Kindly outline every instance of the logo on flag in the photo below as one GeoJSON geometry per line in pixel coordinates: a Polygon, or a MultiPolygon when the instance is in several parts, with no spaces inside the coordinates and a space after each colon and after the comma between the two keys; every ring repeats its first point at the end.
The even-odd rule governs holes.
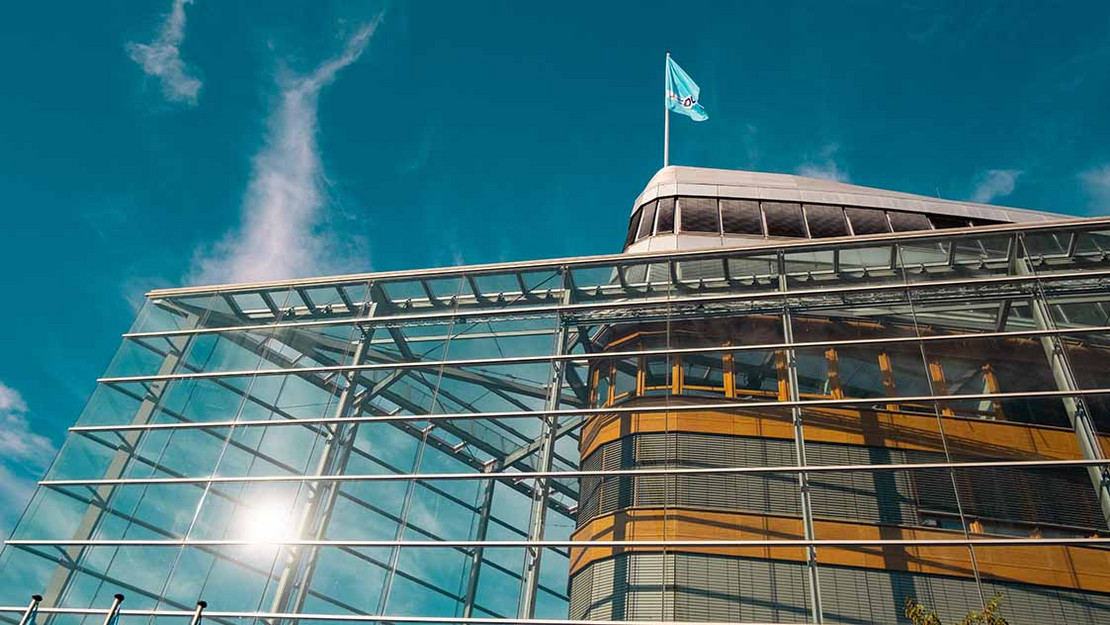
{"type": "Polygon", "coordinates": [[[704,121],[708,119],[708,114],[698,101],[700,90],[698,86],[690,77],[669,55],[667,61],[666,91],[665,96],[667,108],[672,111],[686,115],[695,121],[704,121]]]}

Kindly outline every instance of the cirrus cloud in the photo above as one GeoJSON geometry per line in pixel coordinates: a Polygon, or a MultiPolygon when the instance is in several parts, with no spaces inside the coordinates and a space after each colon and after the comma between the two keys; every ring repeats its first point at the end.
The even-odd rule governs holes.
{"type": "Polygon", "coordinates": [[[1014,191],[1017,180],[1025,172],[1014,169],[991,169],[981,172],[976,178],[975,186],[969,198],[972,202],[981,203],[989,203],[995,200],[1009,195],[1014,191]]]}
{"type": "Polygon", "coordinates": [[[808,160],[796,168],[795,173],[802,176],[821,179],[836,182],[849,182],[849,174],[836,156],[840,149],[839,143],[828,143],[820,149],[815,158],[808,160]]]}
{"type": "Polygon", "coordinates": [[[191,4],[194,0],[174,0],[170,12],[165,18],[161,26],[159,36],[150,43],[129,43],[126,47],[131,59],[140,65],[145,73],[159,79],[164,97],[169,101],[193,105],[197,103],[202,85],[201,80],[192,74],[181,57],[180,48],[184,40],[186,23],[185,4],[191,4]]]}
{"type": "Polygon", "coordinates": [[[350,235],[340,238],[328,229],[327,191],[317,136],[319,96],[323,88],[335,80],[340,71],[357,61],[364,51],[382,17],[378,15],[347,38],[342,51],[304,75],[284,75],[279,78],[280,93],[277,104],[270,116],[267,139],[262,149],[253,159],[251,175],[243,204],[241,226],[214,246],[198,251],[194,259],[190,283],[210,283],[272,280],[340,272],[354,268],[369,269],[361,238],[350,235]]]}
{"type": "Polygon", "coordinates": [[[1089,198],[1090,207],[1100,212],[1110,212],[1110,163],[1080,173],[1079,178],[1089,198]]]}
{"type": "Polygon", "coordinates": [[[35,478],[43,472],[55,456],[56,450],[50,439],[32,431],[28,417],[29,409],[21,394],[0,381],[0,471],[0,531],[6,536],[30,499],[35,487],[35,478]]]}

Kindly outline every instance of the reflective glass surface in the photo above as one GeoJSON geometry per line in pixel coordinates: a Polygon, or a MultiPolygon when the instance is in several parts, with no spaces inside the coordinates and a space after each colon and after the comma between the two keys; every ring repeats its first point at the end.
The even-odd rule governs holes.
{"type": "MultiPolygon", "coordinates": [[[[39,620],[94,623],[122,592],[123,622],[180,621],[202,600],[220,622],[416,619],[426,623],[529,619],[844,623],[897,622],[906,599],[931,600],[944,615],[961,615],[998,592],[1021,623],[1056,614],[1071,624],[1110,621],[1110,496],[1104,459],[1110,449],[1110,301],[1105,223],[881,234],[861,241],[779,243],[772,247],[562,260],[302,281],[276,287],[171,290],[151,293],[0,556],[0,616],[16,623],[32,592],[43,595],[39,620]]],[[[839,234],[843,214],[783,204],[769,235],[794,227],[839,234]]],[[[746,230],[742,206],[721,205],[724,222],[708,227],[746,230]]],[[[679,204],[680,230],[698,207],[679,204]]],[[[847,213],[855,229],[875,215],[847,213]]]]}

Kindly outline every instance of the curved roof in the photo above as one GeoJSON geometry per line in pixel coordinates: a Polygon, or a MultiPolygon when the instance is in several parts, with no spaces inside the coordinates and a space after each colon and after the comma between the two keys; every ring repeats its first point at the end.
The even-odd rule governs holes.
{"type": "Polygon", "coordinates": [[[794,238],[840,237],[881,232],[976,226],[992,224],[1062,221],[1076,217],[1054,213],[942,199],[794,175],[678,166],[669,166],[657,171],[633,204],[624,250],[632,253],[737,246],[763,246],[794,238]],[[721,200],[716,233],[713,229],[712,207],[706,200],[721,200]],[[687,208],[678,211],[670,198],[676,198],[679,204],[689,203],[690,228],[687,228],[687,208]],[[724,219],[724,200],[729,200],[729,220],[724,219]],[[661,218],[655,223],[657,198],[661,218]],[[747,219],[747,225],[737,224],[736,219],[747,219]],[[642,223],[640,212],[651,222],[642,223]],[[740,217],[746,210],[748,218],[740,217]]]}
{"type": "Polygon", "coordinates": [[[661,169],[650,180],[633,205],[632,212],[643,203],[659,197],[680,195],[795,202],[876,208],[941,215],[948,215],[1000,222],[1023,222],[1056,221],[1070,216],[1054,213],[942,199],[794,175],[679,166],[669,166],[661,169]]]}

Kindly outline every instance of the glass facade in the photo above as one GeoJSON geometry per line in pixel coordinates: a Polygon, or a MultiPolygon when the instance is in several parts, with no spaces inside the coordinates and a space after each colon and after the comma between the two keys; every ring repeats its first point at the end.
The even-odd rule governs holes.
{"type": "Polygon", "coordinates": [[[42,595],[37,619],[60,625],[97,622],[122,592],[121,623],[188,623],[198,600],[206,602],[205,618],[223,623],[347,621],[453,623],[630,621],[898,623],[906,599],[918,599],[957,619],[998,593],[1010,622],[1110,623],[1110,403],[1110,220],[911,231],[922,223],[809,206],[679,201],[637,210],[635,232],[672,228],[809,231],[813,239],[761,247],[570,259],[151,293],[0,556],[0,618],[17,623],[32,593],[42,595]],[[849,225],[881,233],[864,241],[815,238],[844,235],[849,225]]]}

